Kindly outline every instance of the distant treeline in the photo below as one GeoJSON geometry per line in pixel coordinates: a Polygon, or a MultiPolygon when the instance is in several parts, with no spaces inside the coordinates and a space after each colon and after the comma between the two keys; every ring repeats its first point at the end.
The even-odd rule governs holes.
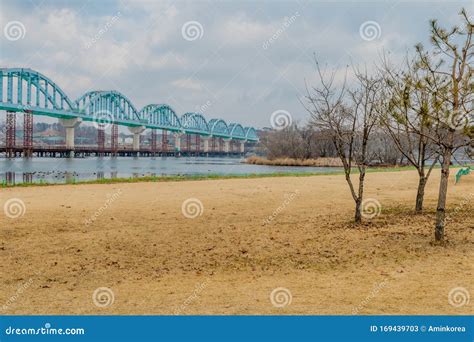
{"type": "MultiPolygon", "coordinates": [[[[270,160],[290,158],[297,160],[316,160],[320,158],[339,158],[334,144],[331,132],[326,130],[318,130],[308,125],[303,125],[293,124],[281,130],[268,131],[260,133],[260,144],[257,150],[258,154],[264,156],[270,160]]],[[[408,162],[389,136],[381,129],[371,136],[370,153],[369,165],[407,165],[408,162]]]]}

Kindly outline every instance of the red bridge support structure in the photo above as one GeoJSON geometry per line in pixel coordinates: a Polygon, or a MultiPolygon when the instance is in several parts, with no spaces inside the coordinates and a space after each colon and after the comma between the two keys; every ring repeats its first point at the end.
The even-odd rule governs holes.
{"type": "Polygon", "coordinates": [[[111,155],[113,156],[117,156],[118,148],[118,125],[116,124],[112,124],[111,131],[111,155]]]}
{"type": "Polygon", "coordinates": [[[6,121],[6,156],[9,158],[15,157],[16,135],[16,113],[14,112],[7,112],[6,121]]]}
{"type": "Polygon", "coordinates": [[[212,152],[216,152],[216,139],[217,138],[213,137],[211,139],[211,150],[212,152]]]}
{"type": "Polygon", "coordinates": [[[151,139],[150,143],[151,147],[151,152],[155,155],[157,151],[157,131],[156,129],[152,129],[151,132],[151,139]]]}
{"type": "Polygon", "coordinates": [[[26,157],[32,157],[33,147],[33,114],[29,113],[24,113],[24,121],[23,142],[23,156],[26,157]]]}
{"type": "Polygon", "coordinates": [[[219,138],[219,153],[223,153],[224,151],[224,142],[223,138],[219,138]]]}
{"type": "Polygon", "coordinates": [[[98,134],[98,140],[97,138],[98,144],[98,155],[100,156],[104,156],[105,144],[105,132],[104,128],[99,126],[97,130],[98,134]]]}
{"type": "Polygon", "coordinates": [[[166,130],[162,130],[162,148],[161,146],[162,153],[167,153],[168,151],[168,143],[167,132],[166,130]]]}
{"type": "Polygon", "coordinates": [[[200,135],[196,135],[195,138],[195,150],[198,155],[199,155],[200,151],[200,146],[201,142],[200,139],[200,135]]]}
{"type": "Polygon", "coordinates": [[[191,136],[190,134],[186,134],[186,152],[189,153],[191,152],[191,136]]]}

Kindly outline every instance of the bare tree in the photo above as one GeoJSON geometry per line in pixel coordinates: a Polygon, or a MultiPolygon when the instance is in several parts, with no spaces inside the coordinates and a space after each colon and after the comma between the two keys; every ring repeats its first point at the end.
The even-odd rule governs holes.
{"type": "Polygon", "coordinates": [[[369,150],[369,139],[377,120],[377,98],[381,84],[381,80],[368,76],[367,71],[363,72],[355,69],[355,74],[357,81],[357,87],[351,90],[346,88],[346,80],[339,88],[335,84],[335,71],[328,75],[322,71],[317,61],[315,61],[316,68],[320,82],[320,86],[311,88],[311,92],[307,87],[307,103],[306,108],[311,116],[311,124],[318,129],[329,132],[338,156],[343,164],[346,181],[350,189],[352,197],[355,203],[355,222],[360,223],[362,219],[361,207],[363,199],[366,171],[368,165],[370,161],[369,150]],[[358,188],[356,189],[351,178],[353,167],[357,167],[359,172],[358,188]]]}
{"type": "Polygon", "coordinates": [[[392,139],[394,144],[408,161],[412,165],[418,170],[418,185],[416,198],[415,211],[420,214],[423,209],[425,187],[431,173],[439,158],[437,146],[427,137],[426,133],[432,130],[434,125],[430,117],[430,93],[424,85],[425,73],[416,66],[416,62],[410,61],[407,56],[406,69],[396,70],[384,58],[382,71],[384,82],[382,104],[384,109],[381,113],[381,124],[392,139]]]}
{"type": "Polygon", "coordinates": [[[431,41],[435,48],[432,54],[426,53],[420,43],[416,48],[419,58],[418,67],[427,73],[423,86],[430,92],[430,118],[435,124],[435,129],[425,133],[439,148],[441,156],[441,177],[438,198],[435,232],[435,238],[438,242],[444,239],[445,229],[445,215],[450,165],[455,151],[472,143],[474,131],[469,122],[474,112],[473,104],[474,100],[474,88],[473,84],[474,72],[474,46],[473,42],[474,26],[464,9],[460,13],[463,22],[461,27],[453,27],[450,31],[439,26],[436,20],[431,20],[431,41]]]}

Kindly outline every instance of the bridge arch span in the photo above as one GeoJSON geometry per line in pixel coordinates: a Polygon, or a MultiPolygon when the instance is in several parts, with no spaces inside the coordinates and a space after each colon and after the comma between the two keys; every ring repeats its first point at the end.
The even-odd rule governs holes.
{"type": "Polygon", "coordinates": [[[30,112],[41,115],[48,115],[45,113],[52,112],[58,116],[67,111],[73,111],[76,109],[75,105],[58,85],[46,76],[34,70],[26,68],[0,68],[0,102],[7,103],[10,108],[4,108],[13,111],[19,111],[30,112]]]}
{"type": "Polygon", "coordinates": [[[182,126],[184,130],[196,131],[196,133],[208,134],[210,133],[209,126],[206,120],[202,114],[193,112],[189,112],[182,115],[180,120],[182,126]]]}
{"type": "Polygon", "coordinates": [[[181,131],[181,122],[178,116],[171,106],[164,104],[149,104],[140,110],[140,115],[145,122],[153,128],[163,129],[173,131],[181,131]]]}
{"type": "Polygon", "coordinates": [[[228,138],[230,137],[228,127],[225,121],[221,119],[211,119],[209,122],[209,130],[211,135],[219,137],[228,138]]]}
{"type": "Polygon", "coordinates": [[[238,139],[245,140],[245,132],[243,127],[239,124],[235,123],[231,123],[230,125],[229,123],[229,135],[234,139],[238,139]]]}
{"type": "Polygon", "coordinates": [[[246,127],[244,128],[245,132],[245,135],[246,139],[252,141],[256,141],[258,140],[258,136],[256,130],[252,127],[246,127]]]}
{"type": "Polygon", "coordinates": [[[95,121],[107,118],[108,120],[123,121],[127,121],[130,123],[134,123],[138,124],[142,122],[142,119],[139,112],[128,98],[118,91],[106,91],[97,90],[91,91],[83,95],[75,101],[79,113],[91,118],[95,121]]]}

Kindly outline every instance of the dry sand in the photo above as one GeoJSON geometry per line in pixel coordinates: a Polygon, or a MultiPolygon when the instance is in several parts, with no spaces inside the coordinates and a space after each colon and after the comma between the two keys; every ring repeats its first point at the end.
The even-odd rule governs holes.
{"type": "Polygon", "coordinates": [[[439,171],[435,171],[428,185],[425,215],[412,215],[417,178],[415,171],[370,173],[367,178],[366,197],[378,199],[382,206],[382,213],[359,227],[352,226],[353,203],[343,176],[325,176],[97,185],[71,185],[44,187],[12,188],[0,190],[0,205],[12,197],[24,200],[26,213],[16,220],[0,215],[0,308],[2,314],[351,314],[474,314],[474,176],[467,176],[455,187],[452,174],[449,192],[449,220],[446,245],[438,245],[433,242],[433,222],[439,171]],[[182,202],[189,198],[198,198],[203,204],[203,214],[193,219],[182,216],[182,202]],[[449,305],[448,293],[459,286],[471,294],[470,303],[460,307],[449,305]],[[112,289],[115,301],[104,307],[94,306],[93,293],[100,286],[112,289]],[[269,295],[275,288],[286,288],[292,302],[283,307],[273,306],[269,295]]]}

